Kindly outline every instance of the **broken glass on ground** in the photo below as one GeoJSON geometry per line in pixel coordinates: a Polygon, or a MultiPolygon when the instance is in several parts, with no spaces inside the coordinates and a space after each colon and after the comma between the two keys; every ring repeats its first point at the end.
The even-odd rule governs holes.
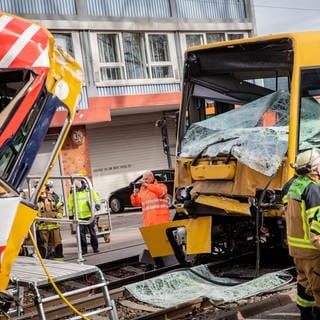
{"type": "Polygon", "coordinates": [[[220,304],[234,302],[251,296],[276,290],[284,287],[293,281],[293,277],[288,272],[282,271],[271,272],[263,275],[252,280],[240,283],[233,279],[214,276],[210,271],[207,265],[200,265],[186,270],[179,270],[136,283],[125,286],[126,289],[138,300],[163,308],[167,308],[201,297],[206,297],[220,304]]]}

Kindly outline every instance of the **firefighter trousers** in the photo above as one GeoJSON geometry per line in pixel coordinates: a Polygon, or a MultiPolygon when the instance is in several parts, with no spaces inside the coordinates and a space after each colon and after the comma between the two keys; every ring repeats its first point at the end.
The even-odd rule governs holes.
{"type": "Polygon", "coordinates": [[[63,260],[64,256],[63,255],[62,238],[61,236],[60,229],[55,229],[51,230],[38,230],[37,240],[38,248],[40,252],[42,258],[46,258],[47,259],[52,258],[56,260],[63,260]]]}

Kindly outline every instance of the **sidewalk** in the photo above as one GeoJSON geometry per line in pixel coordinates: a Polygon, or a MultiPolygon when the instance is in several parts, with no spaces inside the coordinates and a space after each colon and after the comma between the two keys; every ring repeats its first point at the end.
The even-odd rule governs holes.
{"type": "MultiPolygon", "coordinates": [[[[88,253],[83,258],[85,259],[84,264],[92,264],[94,265],[106,263],[136,255],[140,255],[146,247],[142,238],[139,230],[136,225],[130,226],[122,227],[111,230],[110,235],[110,242],[106,243],[103,236],[98,236],[99,246],[99,253],[93,253],[92,248],[90,245],[90,239],[88,236],[88,253]]],[[[71,230],[69,225],[64,225],[61,229],[63,248],[65,261],[74,262],[78,262],[78,251],[77,238],[76,234],[71,234],[71,230]]]]}

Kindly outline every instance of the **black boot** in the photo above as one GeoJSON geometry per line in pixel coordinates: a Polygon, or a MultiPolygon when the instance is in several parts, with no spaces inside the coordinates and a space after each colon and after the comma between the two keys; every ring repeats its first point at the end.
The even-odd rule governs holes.
{"type": "Polygon", "coordinates": [[[305,308],[298,306],[298,307],[300,310],[301,316],[300,320],[315,320],[313,312],[313,308],[311,307],[305,307],[305,308]]]}
{"type": "Polygon", "coordinates": [[[316,320],[320,320],[320,307],[313,307],[313,312],[314,318],[312,319],[316,320]]]}

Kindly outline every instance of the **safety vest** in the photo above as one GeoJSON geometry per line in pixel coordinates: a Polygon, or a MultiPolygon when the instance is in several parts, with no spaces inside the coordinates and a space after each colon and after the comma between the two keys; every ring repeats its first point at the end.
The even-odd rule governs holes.
{"type": "MultiPolygon", "coordinates": [[[[57,209],[55,201],[53,197],[50,193],[45,192],[40,195],[37,205],[38,205],[38,215],[39,217],[50,218],[62,218],[63,216],[63,209],[62,207],[58,208],[57,209]]],[[[47,231],[54,230],[60,228],[60,223],[50,222],[38,221],[37,224],[37,229],[41,231],[47,231]]]]}
{"type": "Polygon", "coordinates": [[[141,206],[143,215],[143,226],[147,226],[169,222],[170,220],[170,214],[168,206],[167,189],[166,185],[162,183],[155,182],[145,187],[142,186],[139,192],[136,196],[131,195],[131,202],[133,206],[141,206]]]}
{"type": "Polygon", "coordinates": [[[289,255],[300,258],[311,258],[320,253],[313,250],[319,250],[310,242],[310,227],[314,217],[314,212],[313,208],[306,209],[305,201],[302,197],[304,192],[313,181],[307,177],[298,177],[293,182],[290,187],[287,195],[288,199],[288,204],[286,210],[287,238],[289,249],[289,255]]]}
{"type": "Polygon", "coordinates": [[[297,180],[297,176],[295,176],[290,179],[290,180],[286,182],[282,189],[281,198],[282,196],[282,203],[286,206],[288,202],[288,192],[290,187],[294,181],[296,178],[297,180]]]}
{"type": "MultiPolygon", "coordinates": [[[[90,207],[90,195],[89,190],[86,189],[76,190],[77,211],[77,214],[79,219],[86,219],[91,217],[92,213],[92,211],[90,207]]],[[[74,199],[73,194],[70,194],[68,201],[68,206],[69,216],[74,216],[75,214],[75,210],[74,199]]],[[[95,203],[100,201],[98,194],[93,190],[92,189],[93,199],[95,203]]]]}

